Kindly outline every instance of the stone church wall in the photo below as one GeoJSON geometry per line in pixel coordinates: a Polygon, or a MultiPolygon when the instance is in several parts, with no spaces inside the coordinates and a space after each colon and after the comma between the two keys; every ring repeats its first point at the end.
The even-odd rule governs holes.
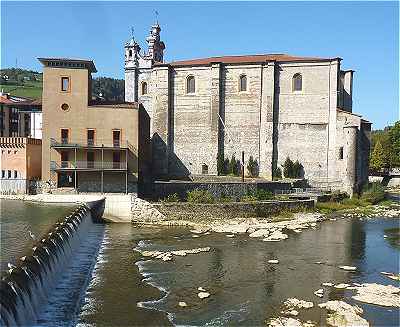
{"type": "Polygon", "coordinates": [[[225,158],[230,158],[233,154],[237,159],[241,158],[241,152],[245,151],[245,160],[247,161],[251,154],[260,164],[260,113],[262,92],[261,87],[261,65],[230,65],[224,67],[222,71],[222,108],[221,113],[226,128],[224,132],[224,154],[225,158]],[[247,79],[247,91],[239,91],[239,79],[241,75],[246,75],[247,79]]]}
{"type": "Polygon", "coordinates": [[[218,150],[218,145],[217,130],[213,130],[212,125],[211,84],[211,67],[201,67],[197,68],[176,68],[173,72],[171,78],[171,108],[172,114],[171,121],[173,133],[170,139],[172,154],[169,165],[171,175],[175,176],[184,174],[188,175],[189,171],[194,174],[202,174],[202,164],[208,165],[208,174],[216,174],[216,161],[218,150]],[[186,80],[189,75],[195,76],[195,94],[187,94],[186,89],[186,80]]]}

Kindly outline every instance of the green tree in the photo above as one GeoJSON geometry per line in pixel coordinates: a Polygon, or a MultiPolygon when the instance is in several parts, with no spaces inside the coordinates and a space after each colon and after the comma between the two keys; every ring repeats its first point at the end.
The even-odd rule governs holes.
{"type": "Polygon", "coordinates": [[[379,170],[383,168],[384,168],[386,163],[384,150],[381,143],[379,139],[378,139],[373,150],[370,162],[370,167],[374,170],[379,170]]]}
{"type": "Polygon", "coordinates": [[[301,178],[302,174],[303,167],[302,164],[301,165],[297,159],[296,161],[293,165],[292,176],[294,178],[301,178]]]}
{"type": "Polygon", "coordinates": [[[218,175],[225,175],[226,173],[226,169],[224,157],[222,153],[218,153],[217,162],[217,169],[218,175]]]}
{"type": "Polygon", "coordinates": [[[284,163],[283,168],[283,173],[285,178],[293,178],[294,174],[293,173],[293,168],[294,164],[292,160],[288,157],[287,157],[284,163]]]}
{"type": "Polygon", "coordinates": [[[257,160],[254,160],[252,155],[251,157],[250,155],[247,165],[247,170],[250,177],[257,177],[258,175],[258,164],[257,160]]]}
{"type": "Polygon", "coordinates": [[[390,142],[390,155],[389,153],[390,159],[390,166],[393,167],[400,167],[400,121],[397,121],[393,127],[388,131],[390,142]]]}
{"type": "Polygon", "coordinates": [[[240,172],[240,162],[237,160],[236,159],[234,155],[233,154],[229,163],[229,173],[235,176],[238,176],[240,172]]]}

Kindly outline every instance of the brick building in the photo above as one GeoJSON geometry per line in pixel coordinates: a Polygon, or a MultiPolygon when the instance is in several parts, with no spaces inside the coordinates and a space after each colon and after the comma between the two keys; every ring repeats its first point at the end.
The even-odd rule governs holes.
{"type": "Polygon", "coordinates": [[[138,183],[145,172],[149,153],[149,127],[150,121],[146,111],[136,102],[118,103],[111,103],[92,101],[91,94],[91,74],[97,72],[94,63],[88,60],[57,58],[38,58],[43,65],[43,91],[42,102],[43,124],[42,180],[56,183],[57,187],[72,188],[80,192],[136,192],[138,183]]]}
{"type": "Polygon", "coordinates": [[[260,175],[272,179],[274,169],[282,166],[287,157],[300,162],[304,168],[304,176],[313,186],[327,186],[352,192],[367,181],[368,171],[369,135],[371,124],[360,116],[352,112],[353,71],[341,69],[341,58],[326,58],[306,57],[278,54],[216,57],[163,63],[165,45],[160,38],[160,25],[154,24],[147,39],[148,49],[144,53],[134,38],[125,44],[125,101],[142,103],[151,118],[151,128],[154,177],[162,179],[175,178],[185,178],[192,174],[217,174],[217,155],[229,158],[234,154],[238,158],[243,150],[247,159],[251,155],[258,161],[260,175]]]}
{"type": "Polygon", "coordinates": [[[0,183],[0,193],[28,193],[30,181],[37,181],[41,179],[41,140],[25,137],[0,137],[0,147],[1,155],[0,168],[1,172],[0,183]]]}

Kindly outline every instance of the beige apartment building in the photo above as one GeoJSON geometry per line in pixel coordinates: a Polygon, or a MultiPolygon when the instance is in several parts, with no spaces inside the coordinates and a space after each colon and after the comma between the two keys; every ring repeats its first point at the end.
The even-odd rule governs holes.
{"type": "Polygon", "coordinates": [[[141,181],[147,170],[150,145],[149,133],[150,119],[145,110],[137,103],[110,103],[93,101],[91,95],[91,74],[97,72],[94,62],[89,60],[55,58],[38,58],[44,66],[43,73],[43,86],[42,107],[43,123],[42,180],[63,188],[72,188],[79,192],[100,192],[104,193],[123,192],[128,193],[137,191],[137,184],[141,181]]]}

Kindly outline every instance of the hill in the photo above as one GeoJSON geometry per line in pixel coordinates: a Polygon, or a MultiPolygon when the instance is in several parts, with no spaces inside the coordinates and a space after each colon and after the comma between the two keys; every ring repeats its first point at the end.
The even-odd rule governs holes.
{"type": "MultiPolygon", "coordinates": [[[[0,70],[1,75],[0,78],[0,90],[6,93],[10,93],[11,95],[37,99],[41,98],[43,85],[42,84],[43,77],[42,73],[18,68],[8,68],[0,70]]],[[[92,86],[92,97],[96,98],[99,97],[103,98],[108,101],[124,101],[124,80],[105,77],[97,77],[93,79],[92,86]]]]}

